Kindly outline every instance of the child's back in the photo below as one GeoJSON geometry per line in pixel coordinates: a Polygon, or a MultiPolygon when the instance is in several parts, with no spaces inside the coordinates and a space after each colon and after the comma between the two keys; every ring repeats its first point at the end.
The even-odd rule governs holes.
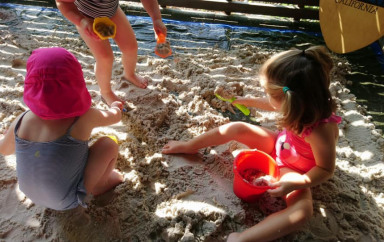
{"type": "Polygon", "coordinates": [[[62,210],[74,208],[80,204],[85,205],[83,201],[86,194],[86,190],[84,186],[83,175],[87,161],[88,155],[88,141],[78,140],[70,136],[71,130],[78,119],[72,118],[61,120],[38,120],[39,118],[31,112],[26,112],[19,120],[14,131],[16,139],[17,174],[20,188],[31,200],[38,204],[58,210],[62,210]],[[66,128],[64,132],[61,131],[66,128]]]}
{"type": "Polygon", "coordinates": [[[122,181],[122,175],[113,170],[117,158],[118,150],[117,144],[109,138],[103,137],[96,141],[94,145],[88,148],[88,140],[94,127],[113,124],[120,121],[122,104],[118,102],[113,103],[111,110],[100,110],[91,108],[91,98],[85,84],[80,64],[74,56],[63,48],[43,48],[34,51],[28,60],[24,91],[24,101],[31,110],[25,112],[16,119],[10,127],[10,131],[0,140],[0,153],[7,155],[16,152],[17,172],[20,188],[34,203],[58,210],[71,209],[84,204],[84,198],[87,193],[98,195],[112,188],[122,181]]]}

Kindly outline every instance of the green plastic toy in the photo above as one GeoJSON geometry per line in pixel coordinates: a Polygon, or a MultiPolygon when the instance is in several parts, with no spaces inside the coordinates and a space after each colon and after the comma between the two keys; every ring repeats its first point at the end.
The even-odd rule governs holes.
{"type": "MultiPolygon", "coordinates": [[[[234,104],[235,107],[238,108],[241,112],[247,116],[250,114],[250,110],[245,106],[241,104],[234,104]]],[[[234,97],[233,97],[230,99],[226,99],[220,96],[219,94],[215,93],[215,96],[219,99],[223,101],[226,101],[231,103],[237,99],[234,97]]]]}

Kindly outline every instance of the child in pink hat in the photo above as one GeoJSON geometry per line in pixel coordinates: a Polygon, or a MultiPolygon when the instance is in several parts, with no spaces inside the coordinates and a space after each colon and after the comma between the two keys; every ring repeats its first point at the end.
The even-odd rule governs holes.
{"type": "Polygon", "coordinates": [[[113,188],[124,180],[122,175],[114,169],[118,154],[118,146],[111,138],[105,137],[99,138],[91,147],[87,145],[93,128],[114,124],[121,120],[122,102],[113,102],[109,110],[99,110],[91,107],[91,98],[84,81],[81,66],[73,54],[62,48],[54,48],[41,48],[33,51],[27,62],[27,74],[25,79],[24,96],[24,101],[30,109],[14,120],[5,136],[0,138],[0,153],[6,155],[16,152],[17,174],[20,190],[35,203],[56,210],[65,210],[77,207],[79,205],[85,206],[84,199],[86,194],[99,195],[113,188]]]}

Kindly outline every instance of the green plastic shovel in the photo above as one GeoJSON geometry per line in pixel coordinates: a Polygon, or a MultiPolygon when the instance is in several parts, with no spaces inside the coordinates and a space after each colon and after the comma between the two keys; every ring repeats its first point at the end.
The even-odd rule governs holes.
{"type": "MultiPolygon", "coordinates": [[[[241,104],[234,104],[234,106],[238,108],[241,112],[247,116],[250,114],[250,110],[245,106],[241,104]]],[[[226,99],[220,96],[219,94],[215,93],[215,96],[219,99],[223,101],[227,101],[231,103],[235,100],[236,100],[235,96],[230,99],[226,99]]]]}

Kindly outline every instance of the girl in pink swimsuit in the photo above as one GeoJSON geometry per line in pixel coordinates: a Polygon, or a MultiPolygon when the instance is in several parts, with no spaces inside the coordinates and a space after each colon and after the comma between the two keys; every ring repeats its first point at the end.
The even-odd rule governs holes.
{"type": "Polygon", "coordinates": [[[170,141],[163,148],[162,152],[166,154],[179,153],[197,153],[199,149],[210,146],[216,146],[233,140],[244,144],[253,149],[258,149],[270,154],[276,159],[280,169],[280,179],[272,184],[272,189],[266,191],[273,197],[282,196],[286,201],[286,208],[269,216],[259,223],[244,231],[230,233],[226,241],[268,241],[276,239],[288,234],[300,228],[313,215],[313,202],[310,188],[324,182],[332,177],[335,168],[336,148],[339,133],[337,124],[341,122],[341,118],[335,115],[336,105],[329,90],[330,82],[330,72],[333,66],[332,60],[324,47],[316,46],[303,50],[295,49],[283,52],[273,56],[262,66],[260,75],[261,83],[265,90],[267,97],[247,98],[238,97],[232,104],[239,104],[271,111],[278,111],[280,115],[277,121],[280,132],[242,122],[232,122],[209,131],[188,141],[170,141]]]}

